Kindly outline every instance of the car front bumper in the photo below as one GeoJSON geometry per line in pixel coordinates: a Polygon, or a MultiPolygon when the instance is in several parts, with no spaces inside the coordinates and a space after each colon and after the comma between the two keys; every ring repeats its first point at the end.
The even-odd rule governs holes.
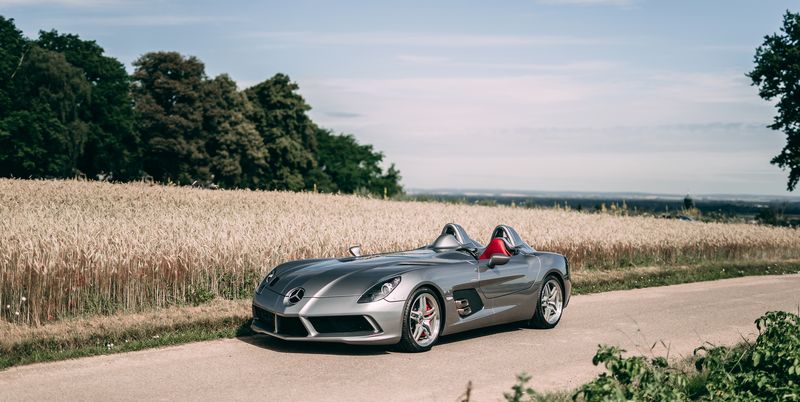
{"type": "Polygon", "coordinates": [[[250,328],[255,332],[290,341],[336,342],[354,344],[392,345],[400,341],[402,323],[401,319],[404,301],[391,302],[384,300],[368,303],[357,303],[359,296],[306,298],[293,305],[287,305],[283,295],[265,289],[261,294],[257,294],[253,301],[253,321],[250,328]]]}

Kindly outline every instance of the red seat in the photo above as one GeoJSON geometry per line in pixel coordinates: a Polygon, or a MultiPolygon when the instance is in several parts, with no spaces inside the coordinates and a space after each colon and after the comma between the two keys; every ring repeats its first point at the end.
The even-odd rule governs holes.
{"type": "Polygon", "coordinates": [[[500,238],[493,238],[489,243],[484,251],[479,258],[479,260],[490,259],[493,254],[501,254],[506,256],[510,256],[512,255],[509,251],[504,240],[500,238]]]}

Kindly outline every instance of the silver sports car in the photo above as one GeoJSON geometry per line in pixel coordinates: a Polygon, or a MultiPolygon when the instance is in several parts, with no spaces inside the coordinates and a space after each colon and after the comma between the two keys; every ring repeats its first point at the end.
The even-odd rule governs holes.
{"type": "Polygon", "coordinates": [[[492,325],[522,321],[535,328],[551,328],[557,325],[570,298],[571,284],[567,259],[559,254],[537,251],[523,241],[514,229],[505,225],[496,226],[486,247],[469,237],[459,224],[447,224],[432,244],[414,250],[374,255],[362,255],[357,247],[351,248],[352,257],[302,260],[285,263],[273,269],[259,285],[254,296],[252,330],[286,340],[292,340],[395,345],[402,351],[416,352],[429,350],[441,336],[492,325]]]}

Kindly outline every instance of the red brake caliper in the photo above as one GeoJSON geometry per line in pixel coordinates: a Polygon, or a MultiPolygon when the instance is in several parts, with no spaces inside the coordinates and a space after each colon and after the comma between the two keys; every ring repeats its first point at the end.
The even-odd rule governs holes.
{"type": "MultiPolygon", "coordinates": [[[[431,308],[430,304],[426,303],[428,302],[426,301],[425,315],[427,315],[427,311],[428,313],[431,309],[431,308]]],[[[428,333],[427,336],[430,336],[430,333],[428,333]]],[[[423,317],[424,319],[424,316],[423,317]]]]}

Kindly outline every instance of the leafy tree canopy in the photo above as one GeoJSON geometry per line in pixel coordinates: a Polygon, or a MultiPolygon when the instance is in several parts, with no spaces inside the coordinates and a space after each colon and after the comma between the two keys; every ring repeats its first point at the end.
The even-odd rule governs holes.
{"type": "Polygon", "coordinates": [[[29,45],[27,40],[23,36],[21,31],[16,28],[13,20],[0,16],[0,118],[7,114],[11,106],[10,94],[13,94],[12,85],[13,79],[16,75],[21,64],[24,60],[25,54],[29,45]]]}
{"type": "Polygon", "coordinates": [[[268,154],[261,136],[252,122],[246,118],[254,109],[245,95],[237,90],[236,83],[228,76],[223,74],[205,83],[203,98],[204,130],[208,136],[206,150],[210,156],[210,167],[214,182],[229,188],[268,188],[267,175],[269,168],[268,154]]]}
{"type": "Polygon", "coordinates": [[[766,100],[777,100],[777,113],[770,128],[783,131],[787,138],[787,143],[779,154],[772,159],[771,163],[789,171],[787,190],[794,191],[800,178],[800,14],[787,11],[783,19],[783,26],[780,33],[773,34],[765,37],[762,45],[757,48],[755,56],[755,68],[747,75],[752,79],[752,83],[759,88],[759,95],[766,100]]]}
{"type": "Polygon", "coordinates": [[[208,156],[205,149],[206,136],[202,129],[203,119],[202,96],[206,77],[203,63],[194,57],[185,57],[176,52],[151,52],[142,56],[133,63],[135,70],[132,76],[133,82],[132,91],[139,134],[143,142],[143,166],[145,171],[156,179],[162,181],[173,181],[183,184],[209,179],[208,156]]]}
{"type": "MultiPolygon", "coordinates": [[[[47,50],[33,44],[16,48],[21,54],[10,52],[12,60],[17,60],[17,64],[3,86],[5,90],[2,98],[7,99],[8,107],[3,109],[3,117],[0,121],[0,175],[24,177],[63,177],[73,175],[76,171],[77,161],[82,153],[89,128],[80,116],[90,97],[91,87],[81,70],[68,63],[63,54],[47,50]]],[[[3,20],[3,42],[14,42],[14,37],[19,31],[9,25],[13,21],[3,20]]],[[[4,65],[13,64],[6,61],[4,65]]]]}
{"type": "Polygon", "coordinates": [[[308,179],[314,176],[317,165],[314,157],[317,151],[315,132],[317,127],[307,114],[311,108],[297,92],[300,87],[284,74],[276,74],[275,76],[252,87],[247,89],[245,93],[254,106],[251,117],[264,142],[270,163],[270,167],[267,173],[269,188],[296,190],[308,189],[312,184],[308,179]]]}
{"type": "Polygon", "coordinates": [[[331,178],[330,188],[323,188],[323,190],[351,193],[366,191],[373,194],[384,194],[390,196],[403,191],[398,184],[400,178],[399,173],[392,163],[385,174],[380,165],[383,159],[383,153],[373,151],[372,145],[360,145],[352,135],[337,135],[328,130],[317,129],[317,140],[319,148],[319,167],[321,171],[331,178]]]}
{"type": "Polygon", "coordinates": [[[89,130],[83,152],[78,159],[77,168],[91,178],[103,173],[115,172],[118,178],[127,179],[138,177],[141,168],[138,164],[139,139],[134,129],[134,121],[130,91],[130,79],[123,65],[118,60],[104,55],[104,50],[94,41],[81,40],[77,35],[61,34],[54,30],[49,32],[40,32],[39,38],[36,42],[40,47],[63,54],[70,64],[82,70],[86,79],[91,85],[91,96],[87,105],[80,110],[80,118],[88,124],[89,130]]]}
{"type": "Polygon", "coordinates": [[[195,57],[169,52],[148,52],[133,63],[134,72],[130,77],[122,63],[111,57],[94,41],[55,31],[41,32],[36,40],[26,39],[11,19],[0,16],[0,176],[33,177],[72,177],[76,175],[121,180],[134,180],[148,175],[159,181],[235,188],[336,191],[392,195],[402,192],[399,171],[392,165],[384,172],[381,166],[383,154],[357,142],[352,135],[338,135],[318,127],[308,115],[310,107],[299,93],[299,86],[286,75],[278,74],[244,91],[239,91],[234,81],[224,73],[212,79],[207,77],[203,63],[195,57]]]}

